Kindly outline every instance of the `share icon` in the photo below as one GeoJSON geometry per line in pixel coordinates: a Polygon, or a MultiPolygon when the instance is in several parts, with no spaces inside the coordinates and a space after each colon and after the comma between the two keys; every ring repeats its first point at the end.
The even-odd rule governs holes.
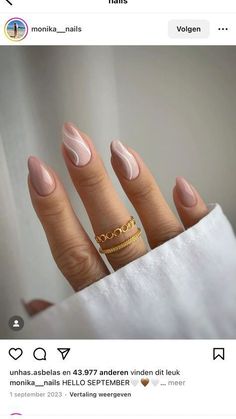
{"type": "Polygon", "coordinates": [[[69,353],[71,349],[69,348],[57,348],[57,350],[61,353],[63,361],[64,359],[65,361],[65,359],[69,353]]]}

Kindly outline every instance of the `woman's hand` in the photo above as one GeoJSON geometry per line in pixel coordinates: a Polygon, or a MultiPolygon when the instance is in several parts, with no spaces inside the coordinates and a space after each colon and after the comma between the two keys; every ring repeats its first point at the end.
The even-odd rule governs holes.
{"type": "MultiPolygon", "coordinates": [[[[63,129],[63,141],[62,152],[70,175],[76,189],[82,200],[91,222],[95,236],[108,234],[109,239],[102,235],[101,250],[112,249],[132,237],[131,243],[123,248],[109,253],[106,256],[112,268],[116,270],[145,254],[148,250],[142,237],[138,237],[138,227],[132,223],[130,214],[116,192],[106,171],[102,161],[89,137],[77,129],[73,124],[67,123],[63,129]],[[122,226],[124,231],[117,230],[122,226]]],[[[109,274],[108,269],[95,246],[83,228],[70,203],[68,197],[60,180],[53,170],[35,157],[30,157],[28,162],[29,170],[29,189],[33,205],[45,231],[53,257],[57,265],[76,292],[109,274]]],[[[182,223],[176,217],[169,207],[152,175],[138,154],[118,141],[113,141],[111,145],[111,160],[113,168],[127,196],[132,203],[140,218],[151,249],[157,247],[181,233],[184,229],[192,226],[207,214],[208,210],[205,204],[194,187],[181,177],[177,178],[173,193],[174,201],[182,223]]],[[[25,304],[26,309],[30,315],[38,313],[52,304],[38,299],[25,304]]]]}

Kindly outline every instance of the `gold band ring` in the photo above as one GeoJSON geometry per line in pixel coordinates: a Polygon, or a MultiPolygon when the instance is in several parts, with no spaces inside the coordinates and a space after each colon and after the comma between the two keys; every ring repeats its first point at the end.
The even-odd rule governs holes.
{"type": "Polygon", "coordinates": [[[109,254],[114,253],[125,248],[133,243],[138,240],[138,239],[141,235],[141,230],[139,227],[138,230],[133,236],[121,243],[117,245],[107,249],[103,249],[101,248],[100,247],[99,252],[105,254],[109,254]]]}

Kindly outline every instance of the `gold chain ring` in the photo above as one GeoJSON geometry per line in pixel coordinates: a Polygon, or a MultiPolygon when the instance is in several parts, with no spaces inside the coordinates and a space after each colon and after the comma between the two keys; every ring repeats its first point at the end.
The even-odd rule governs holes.
{"type": "Polygon", "coordinates": [[[110,240],[114,238],[118,237],[122,234],[133,228],[136,224],[136,223],[133,217],[131,217],[129,221],[121,226],[117,228],[116,228],[112,231],[96,236],[95,235],[95,239],[100,245],[100,243],[104,243],[105,241],[110,240]]]}

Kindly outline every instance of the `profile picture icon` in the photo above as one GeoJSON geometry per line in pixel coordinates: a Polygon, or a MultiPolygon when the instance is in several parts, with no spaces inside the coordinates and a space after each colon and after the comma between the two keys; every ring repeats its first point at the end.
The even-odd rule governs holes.
{"type": "Polygon", "coordinates": [[[26,22],[23,19],[19,18],[13,18],[9,20],[8,20],[5,25],[5,34],[10,41],[17,42],[21,41],[27,36],[28,32],[28,26],[26,22]]]}

